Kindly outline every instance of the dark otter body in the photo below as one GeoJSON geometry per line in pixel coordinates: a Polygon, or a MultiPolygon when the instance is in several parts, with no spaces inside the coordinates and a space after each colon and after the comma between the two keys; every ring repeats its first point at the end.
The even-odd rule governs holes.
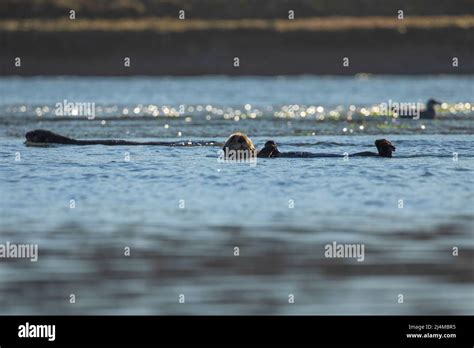
{"type": "MultiPolygon", "coordinates": [[[[441,105],[441,103],[433,99],[429,99],[426,104],[426,106],[425,110],[421,111],[419,114],[419,119],[434,119],[436,116],[435,105],[441,105]]],[[[414,112],[413,109],[412,111],[407,114],[409,115],[401,113],[399,116],[401,118],[406,118],[417,119],[417,118],[413,116],[414,112]]]]}
{"type": "Polygon", "coordinates": [[[39,146],[47,144],[81,145],[105,145],[109,146],[130,145],[146,145],[169,146],[184,146],[182,145],[192,146],[213,145],[217,143],[213,142],[139,142],[120,140],[78,140],[70,138],[45,130],[33,130],[25,134],[26,140],[25,144],[31,146],[39,146]]]}
{"type": "MultiPolygon", "coordinates": [[[[340,154],[321,153],[303,152],[280,152],[277,154],[269,157],[272,158],[324,158],[345,157],[344,155],[340,154]]],[[[377,156],[377,157],[381,156],[377,153],[371,152],[365,151],[367,152],[361,152],[347,155],[350,157],[354,157],[358,156],[363,157],[377,156]]],[[[257,157],[266,157],[261,155],[257,157]]]]}
{"type": "MultiPolygon", "coordinates": [[[[358,157],[356,156],[365,157],[375,156],[379,156],[381,155],[379,154],[374,152],[366,151],[364,152],[360,152],[349,155],[351,157],[358,157]]],[[[382,157],[392,157],[390,156],[380,156],[382,157]]]]}
{"type": "MultiPolygon", "coordinates": [[[[25,144],[29,146],[42,146],[50,144],[79,145],[104,145],[108,146],[131,145],[146,145],[169,146],[206,146],[219,145],[215,142],[193,142],[189,141],[183,142],[139,142],[120,140],[78,140],[60,135],[46,130],[35,130],[25,133],[26,140],[25,144]]],[[[271,140],[266,142],[264,148],[257,153],[257,157],[264,158],[310,158],[333,157],[344,157],[344,155],[319,153],[301,152],[280,152],[275,142],[271,140]]],[[[392,153],[395,149],[391,142],[385,139],[379,139],[374,142],[379,153],[369,152],[361,152],[350,155],[352,157],[361,156],[392,157],[392,153]]],[[[247,137],[240,133],[236,133],[228,141],[224,147],[228,146],[230,140],[234,149],[235,146],[248,145],[244,148],[250,151],[250,147],[254,149],[253,143],[247,137]],[[239,141],[240,137],[244,137],[244,141],[239,141]],[[238,138],[236,142],[234,138],[238,138]]]]}
{"type": "MultiPolygon", "coordinates": [[[[316,153],[304,152],[287,152],[283,153],[279,151],[275,142],[271,140],[266,142],[264,148],[258,152],[257,157],[266,158],[303,158],[338,157],[344,157],[343,155],[333,154],[316,153]]],[[[351,157],[368,157],[372,156],[383,157],[392,157],[392,152],[396,149],[391,142],[385,139],[379,139],[375,141],[376,148],[377,146],[378,153],[370,152],[360,152],[349,155],[351,157]]]]}
{"type": "MultiPolygon", "coordinates": [[[[280,152],[276,155],[270,157],[273,158],[277,158],[275,157],[282,158],[316,158],[335,157],[342,157],[342,155],[335,154],[321,153],[301,152],[280,152]]],[[[258,156],[261,157],[263,156],[258,156]]]]}

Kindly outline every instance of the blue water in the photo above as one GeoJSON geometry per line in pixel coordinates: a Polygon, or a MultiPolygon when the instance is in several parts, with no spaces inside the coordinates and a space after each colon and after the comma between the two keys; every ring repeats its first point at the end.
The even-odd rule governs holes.
{"type": "Polygon", "coordinates": [[[362,75],[358,77],[339,77],[335,76],[319,77],[311,76],[289,77],[210,77],[111,77],[107,78],[95,77],[37,77],[28,79],[16,77],[2,78],[3,104],[27,103],[32,104],[53,104],[64,99],[75,100],[80,99],[105,104],[125,104],[154,103],[171,105],[186,104],[203,104],[214,103],[227,106],[242,105],[248,103],[257,105],[300,104],[322,103],[327,106],[380,103],[389,99],[401,101],[425,101],[429,98],[435,97],[443,101],[456,102],[472,102],[474,98],[473,82],[474,77],[445,75],[437,76],[401,76],[397,77],[362,75]],[[25,88],[28,93],[25,99],[25,88]]]}
{"type": "Polygon", "coordinates": [[[39,261],[0,259],[0,314],[474,314],[474,204],[474,158],[473,77],[304,77],[292,78],[43,78],[2,78],[0,109],[0,242],[38,243],[39,261]],[[276,139],[281,151],[308,151],[340,154],[374,150],[373,141],[384,136],[398,147],[393,159],[371,158],[258,159],[257,164],[217,162],[218,147],[76,146],[25,147],[23,133],[34,128],[48,129],[76,138],[117,138],[133,140],[212,140],[222,143],[231,132],[243,129],[260,149],[268,138],[276,139]],[[433,96],[444,103],[436,120],[402,120],[375,113],[373,107],[390,99],[402,102],[425,100],[433,96]],[[54,116],[55,103],[65,100],[95,103],[102,110],[94,120],[78,116],[54,116]],[[365,244],[365,260],[325,258],[324,246],[333,242],[365,244]],[[300,111],[322,106],[317,112],[301,116],[300,111]],[[186,304],[179,304],[178,295],[185,294],[186,304]],[[76,304],[69,303],[69,294],[76,294],[76,304]],[[295,294],[295,303],[288,303],[288,294],[295,294]],[[131,256],[124,256],[125,247],[131,247],[131,256]],[[404,303],[397,303],[399,293],[404,295],[404,303]],[[453,256],[453,247],[459,247],[459,256],[453,256]],[[239,247],[240,255],[234,256],[234,247],[239,247]],[[159,109],[159,116],[149,114],[159,109]]]}

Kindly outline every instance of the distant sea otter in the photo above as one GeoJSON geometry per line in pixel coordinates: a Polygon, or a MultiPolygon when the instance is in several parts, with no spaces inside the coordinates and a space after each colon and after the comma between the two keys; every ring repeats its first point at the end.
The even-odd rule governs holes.
{"type": "MultiPolygon", "coordinates": [[[[257,152],[253,142],[244,134],[239,132],[231,135],[224,145],[223,150],[226,158],[233,159],[227,154],[234,154],[245,151],[249,154],[248,156],[252,157],[256,156],[260,158],[301,158],[324,157],[341,157],[341,155],[335,154],[329,154],[305,152],[280,152],[276,144],[273,140],[267,141],[263,149],[257,152]]],[[[379,139],[375,141],[375,146],[377,147],[378,153],[372,152],[360,152],[349,155],[350,156],[367,156],[392,157],[392,152],[396,151],[395,146],[389,141],[385,139],[379,139]]],[[[241,157],[236,157],[240,159],[241,157]]]]}
{"type": "Polygon", "coordinates": [[[421,111],[417,117],[418,112],[414,109],[405,110],[401,110],[398,112],[400,118],[411,118],[416,120],[417,119],[435,119],[436,117],[436,113],[435,106],[437,105],[441,105],[441,102],[438,101],[433,99],[429,99],[426,104],[426,106],[425,110],[421,111]]]}
{"type": "MultiPolygon", "coordinates": [[[[275,142],[271,140],[266,142],[263,150],[257,151],[255,146],[248,136],[240,132],[231,135],[223,146],[224,158],[229,159],[249,159],[257,157],[266,158],[284,157],[291,158],[332,157],[339,157],[342,155],[332,154],[322,154],[306,152],[287,152],[283,153],[279,151],[275,142]]],[[[29,146],[45,146],[49,144],[82,145],[107,145],[111,146],[118,145],[150,145],[173,146],[180,146],[185,145],[189,146],[216,145],[217,143],[212,141],[208,142],[192,142],[188,141],[184,142],[137,142],[121,140],[78,140],[60,135],[46,130],[35,130],[25,133],[26,140],[25,144],[29,146]]],[[[395,151],[395,146],[389,141],[385,139],[378,139],[375,143],[378,153],[370,152],[358,152],[349,156],[369,156],[392,157],[392,152],[395,151]]]]}
{"type": "Polygon", "coordinates": [[[189,141],[181,142],[139,142],[120,140],[78,140],[60,135],[47,130],[33,130],[25,134],[26,140],[25,144],[29,146],[46,146],[49,144],[83,145],[106,145],[110,146],[119,145],[152,145],[171,146],[186,145],[190,146],[197,145],[214,145],[216,142],[187,142],[189,141]]]}
{"type": "MultiPolygon", "coordinates": [[[[307,152],[287,152],[283,153],[279,151],[275,142],[271,140],[266,142],[264,148],[258,152],[258,157],[277,158],[275,157],[292,158],[300,158],[323,157],[339,157],[342,155],[332,154],[315,153],[307,152]]],[[[351,154],[349,156],[353,157],[356,156],[365,156],[392,157],[392,152],[396,151],[395,146],[389,141],[385,139],[379,139],[375,141],[375,146],[377,147],[378,153],[368,151],[351,154]]]]}

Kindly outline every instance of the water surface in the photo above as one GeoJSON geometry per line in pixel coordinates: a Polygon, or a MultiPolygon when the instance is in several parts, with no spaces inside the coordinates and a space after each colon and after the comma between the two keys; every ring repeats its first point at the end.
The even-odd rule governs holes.
{"type": "Polygon", "coordinates": [[[0,243],[38,243],[39,261],[0,259],[0,313],[7,314],[470,314],[474,313],[473,224],[474,146],[473,77],[313,77],[235,78],[218,77],[188,78],[2,78],[0,106],[0,243]],[[221,163],[217,161],[218,146],[199,147],[53,146],[44,149],[23,146],[23,133],[34,128],[46,128],[75,138],[118,138],[132,140],[213,140],[221,144],[232,131],[244,130],[260,148],[269,137],[277,141],[282,151],[308,151],[340,154],[375,150],[374,139],[389,138],[398,148],[394,158],[259,159],[256,165],[245,163],[221,163]],[[404,120],[377,113],[377,105],[391,100],[403,102],[424,101],[433,96],[445,103],[437,120],[404,120]],[[324,247],[331,242],[365,244],[365,260],[325,258],[324,247]],[[64,100],[96,103],[97,115],[92,121],[80,115],[59,117],[54,114],[55,104],[64,100]],[[295,294],[295,304],[288,303],[288,294],[295,294]],[[186,304],[178,303],[180,293],[185,295],[186,304]],[[76,294],[76,304],[69,303],[70,294],[76,294]],[[404,295],[404,304],[397,303],[399,293],[404,295]],[[459,256],[453,256],[453,247],[459,247],[459,256]],[[123,256],[128,246],[131,256],[123,256]],[[237,246],[241,255],[233,255],[237,246]]]}

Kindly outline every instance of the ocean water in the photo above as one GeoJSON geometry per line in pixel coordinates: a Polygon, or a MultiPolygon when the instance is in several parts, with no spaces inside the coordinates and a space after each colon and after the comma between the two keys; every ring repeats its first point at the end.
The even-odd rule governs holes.
{"type": "Polygon", "coordinates": [[[39,255],[37,263],[26,259],[0,258],[0,314],[474,314],[474,76],[365,76],[351,77],[302,77],[84,78],[72,77],[0,78],[0,242],[38,244],[39,255]],[[340,154],[375,150],[374,139],[387,138],[398,147],[393,158],[354,158],[258,159],[256,163],[221,163],[216,153],[229,134],[239,130],[246,132],[260,149],[268,138],[276,140],[281,151],[305,151],[340,154]],[[71,146],[27,147],[23,144],[25,132],[39,127],[79,139],[176,140],[184,146],[71,146]],[[442,102],[435,120],[402,119],[382,113],[380,103],[423,102],[432,97],[442,102]],[[364,245],[364,258],[326,258],[325,247],[334,243],[364,245]],[[58,115],[58,103],[94,103],[94,117],[73,110],[72,115],[58,115]],[[216,146],[186,146],[188,140],[214,141],[216,146]],[[76,303],[70,303],[70,294],[75,294],[76,303]],[[186,303],[178,302],[182,294],[186,303]]]}

